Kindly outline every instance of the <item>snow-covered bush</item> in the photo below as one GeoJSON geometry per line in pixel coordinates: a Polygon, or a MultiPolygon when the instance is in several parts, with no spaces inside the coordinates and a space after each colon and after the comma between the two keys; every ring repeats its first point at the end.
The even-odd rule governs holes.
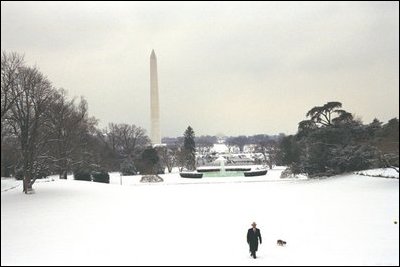
{"type": "Polygon", "coordinates": [[[148,183],[152,183],[163,182],[164,180],[160,177],[157,175],[145,175],[141,178],[140,182],[148,183]]]}
{"type": "Polygon", "coordinates": [[[285,168],[287,169],[283,170],[280,176],[280,178],[290,178],[294,177],[294,175],[292,171],[291,172],[290,168],[285,168]]]}
{"type": "Polygon", "coordinates": [[[120,164],[120,170],[123,176],[124,175],[135,175],[137,174],[137,170],[135,166],[133,161],[126,159],[120,164]]]}

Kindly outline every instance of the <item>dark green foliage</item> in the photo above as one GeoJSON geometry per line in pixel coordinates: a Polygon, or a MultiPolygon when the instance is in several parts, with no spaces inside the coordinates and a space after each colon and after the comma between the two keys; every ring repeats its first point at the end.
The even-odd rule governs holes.
{"type": "Polygon", "coordinates": [[[165,174],[165,168],[163,164],[161,164],[161,160],[160,162],[159,160],[155,166],[156,175],[157,174],[165,174]]]}
{"type": "Polygon", "coordinates": [[[92,179],[90,171],[85,170],[81,169],[79,170],[75,170],[73,174],[74,174],[74,180],[88,181],[92,181],[92,179]]]}
{"type": "Polygon", "coordinates": [[[381,125],[383,126],[375,131],[375,137],[372,143],[378,148],[379,152],[379,156],[382,166],[386,167],[390,167],[399,166],[399,120],[396,118],[392,118],[394,119],[389,120],[387,124],[381,125]]]}
{"type": "Polygon", "coordinates": [[[184,134],[184,142],[183,149],[182,149],[185,161],[185,167],[189,170],[195,170],[195,134],[191,126],[190,127],[189,125],[184,134]]]}
{"type": "Polygon", "coordinates": [[[135,175],[137,174],[137,170],[135,166],[133,161],[128,159],[125,159],[120,165],[120,170],[123,176],[124,175],[135,175]]]}
{"type": "Polygon", "coordinates": [[[141,159],[138,165],[141,174],[148,174],[152,175],[153,174],[157,174],[157,165],[159,161],[160,160],[156,149],[152,148],[146,148],[142,153],[141,159]]]}
{"type": "MultiPolygon", "coordinates": [[[[33,178],[34,179],[40,179],[48,177],[51,174],[48,167],[46,166],[41,166],[41,168],[35,168],[35,171],[32,172],[33,178]]],[[[24,173],[22,167],[16,170],[15,176],[16,180],[23,180],[24,173]]]]}
{"type": "Polygon", "coordinates": [[[338,102],[329,102],[325,104],[326,105],[313,107],[310,111],[307,112],[306,116],[311,118],[309,119],[318,125],[322,125],[327,126],[334,124],[332,123],[339,123],[342,119],[347,120],[350,118],[352,119],[352,118],[351,114],[343,110],[338,109],[342,107],[342,103],[338,102]],[[338,115],[338,117],[334,118],[332,116],[334,115],[338,115]]]}
{"type": "Polygon", "coordinates": [[[192,152],[195,152],[195,134],[191,126],[190,127],[189,125],[184,134],[184,149],[188,150],[192,152]]]}
{"type": "Polygon", "coordinates": [[[103,170],[98,172],[94,172],[92,173],[93,181],[96,182],[105,183],[109,183],[110,178],[108,172],[107,172],[103,170]]]}
{"type": "Polygon", "coordinates": [[[353,115],[345,110],[339,109],[343,105],[339,102],[329,102],[321,107],[314,107],[307,114],[310,118],[299,123],[298,133],[294,136],[290,136],[283,138],[280,144],[280,153],[279,158],[283,164],[290,166],[293,173],[307,173],[309,177],[326,176],[347,172],[377,167],[385,165],[381,162],[386,162],[386,165],[398,165],[398,119],[391,119],[386,125],[381,126],[382,123],[375,119],[370,125],[364,125],[360,122],[353,119],[353,115]]]}
{"type": "Polygon", "coordinates": [[[180,172],[180,177],[185,178],[194,178],[199,179],[203,177],[203,173],[187,172],[180,172]]]}
{"type": "Polygon", "coordinates": [[[23,176],[24,176],[23,170],[22,168],[18,168],[15,173],[15,176],[16,180],[23,180],[23,176]]]}
{"type": "Polygon", "coordinates": [[[334,171],[334,173],[341,173],[351,171],[356,171],[378,166],[378,161],[377,150],[373,147],[367,144],[362,144],[358,145],[348,145],[342,148],[336,148],[332,150],[332,155],[329,160],[328,163],[334,171]]]}
{"type": "Polygon", "coordinates": [[[52,174],[50,172],[45,170],[42,170],[35,175],[36,179],[42,179],[47,177],[52,174]]]}
{"type": "Polygon", "coordinates": [[[2,137],[1,150],[1,177],[9,177],[14,176],[16,175],[15,171],[19,156],[18,153],[19,152],[17,148],[18,147],[17,142],[18,141],[15,137],[11,136],[7,136],[6,132],[3,131],[5,131],[2,127],[2,134],[1,132],[2,137]]]}
{"type": "Polygon", "coordinates": [[[321,127],[314,130],[309,134],[301,139],[303,146],[300,160],[297,162],[302,171],[313,176],[330,175],[367,168],[373,167],[373,161],[374,153],[372,148],[360,142],[364,139],[363,134],[357,124],[345,124],[347,125],[321,127]]]}
{"type": "Polygon", "coordinates": [[[281,139],[279,146],[279,150],[277,158],[277,164],[280,165],[290,165],[291,163],[299,161],[300,155],[300,149],[299,145],[296,141],[294,135],[289,135],[291,136],[286,136],[281,139]]]}

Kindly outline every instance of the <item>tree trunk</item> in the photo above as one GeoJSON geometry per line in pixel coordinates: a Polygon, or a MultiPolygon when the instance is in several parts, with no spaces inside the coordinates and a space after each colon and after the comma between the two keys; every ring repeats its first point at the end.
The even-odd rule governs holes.
{"type": "Polygon", "coordinates": [[[24,175],[23,180],[23,191],[26,195],[27,193],[27,187],[26,178],[24,175]]]}
{"type": "Polygon", "coordinates": [[[268,163],[269,169],[272,169],[272,160],[269,160],[268,163]]]}
{"type": "Polygon", "coordinates": [[[32,184],[28,175],[25,175],[23,181],[23,191],[26,195],[27,194],[31,191],[32,191],[32,184]]]}
{"type": "Polygon", "coordinates": [[[59,178],[62,179],[67,179],[67,170],[63,169],[64,170],[60,170],[59,174],[59,178]]]}

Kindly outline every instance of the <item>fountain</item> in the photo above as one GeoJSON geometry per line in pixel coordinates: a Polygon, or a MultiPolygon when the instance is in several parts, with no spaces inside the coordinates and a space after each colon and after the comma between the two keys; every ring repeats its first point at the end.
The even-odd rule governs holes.
{"type": "Polygon", "coordinates": [[[225,166],[225,160],[221,155],[220,159],[221,157],[220,166],[220,174],[223,178],[224,177],[226,173],[225,166]]]}
{"type": "Polygon", "coordinates": [[[222,156],[220,156],[214,161],[217,165],[219,162],[219,168],[217,167],[213,167],[197,168],[198,172],[200,172],[204,173],[204,177],[226,177],[243,176],[243,171],[248,171],[251,169],[249,168],[243,168],[231,167],[225,168],[225,163],[226,159],[222,156]]]}
{"type": "Polygon", "coordinates": [[[205,178],[216,177],[214,178],[223,177],[233,177],[254,176],[259,176],[267,174],[267,170],[260,170],[258,169],[252,170],[252,168],[248,166],[231,166],[225,167],[225,163],[226,159],[222,156],[220,156],[214,161],[215,166],[206,166],[197,168],[197,172],[180,172],[181,177],[186,178],[200,178],[207,177],[205,178]],[[215,165],[219,163],[219,167],[215,165]]]}

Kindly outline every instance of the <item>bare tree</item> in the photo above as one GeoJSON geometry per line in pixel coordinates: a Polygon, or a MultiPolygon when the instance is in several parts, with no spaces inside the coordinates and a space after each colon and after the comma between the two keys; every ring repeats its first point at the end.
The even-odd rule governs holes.
{"type": "Polygon", "coordinates": [[[20,89],[18,85],[18,77],[20,68],[24,66],[24,57],[14,52],[8,53],[2,50],[1,59],[1,113],[2,129],[3,127],[3,120],[8,112],[14,104],[18,97],[20,93],[20,89]]]}
{"type": "Polygon", "coordinates": [[[274,164],[276,164],[277,155],[278,151],[278,145],[276,141],[274,140],[264,140],[266,141],[259,142],[256,147],[256,152],[262,153],[263,157],[264,155],[264,160],[271,170],[274,164]]]}
{"type": "Polygon", "coordinates": [[[180,172],[182,172],[186,166],[187,164],[187,154],[183,148],[178,148],[178,150],[176,152],[176,163],[180,172]]]}
{"type": "Polygon", "coordinates": [[[197,137],[195,138],[196,148],[200,154],[204,154],[208,153],[213,146],[215,144],[218,142],[216,136],[202,135],[204,136],[197,137]]]}
{"type": "Polygon", "coordinates": [[[157,147],[158,154],[161,160],[161,163],[165,166],[167,167],[169,173],[173,172],[172,171],[172,169],[175,165],[177,161],[178,146],[166,146],[164,147],[157,147]]]}
{"type": "Polygon", "coordinates": [[[45,127],[46,123],[46,118],[45,113],[51,101],[53,89],[49,80],[35,67],[20,67],[16,86],[20,88],[18,94],[14,95],[15,99],[14,105],[11,108],[11,113],[9,117],[9,122],[13,130],[13,134],[18,137],[20,148],[20,155],[23,174],[23,191],[26,193],[32,189],[32,185],[38,177],[35,174],[39,171],[42,165],[44,157],[43,158],[42,150],[46,143],[46,131],[41,131],[41,127],[45,127]]]}
{"type": "Polygon", "coordinates": [[[227,144],[230,146],[238,146],[240,150],[241,154],[242,153],[245,145],[248,144],[248,140],[247,136],[238,136],[236,137],[229,137],[227,140],[227,144]]]}
{"type": "Polygon", "coordinates": [[[14,52],[8,53],[2,50],[1,57],[1,167],[2,175],[5,174],[7,168],[7,175],[9,175],[9,169],[15,160],[15,156],[11,151],[15,150],[14,144],[15,138],[12,133],[7,116],[10,116],[10,111],[16,100],[19,95],[18,78],[20,68],[24,65],[24,57],[14,52]]]}
{"type": "Polygon", "coordinates": [[[52,133],[48,142],[51,152],[49,153],[49,157],[62,179],[66,179],[68,171],[70,171],[73,165],[79,163],[79,161],[74,155],[81,145],[80,136],[86,132],[90,120],[88,116],[88,106],[86,100],[82,97],[77,106],[75,103],[75,99],[67,100],[66,91],[62,89],[54,92],[53,100],[49,107],[47,114],[50,122],[48,130],[52,133]]]}
{"type": "Polygon", "coordinates": [[[134,159],[139,157],[140,153],[150,144],[150,140],[146,133],[144,129],[135,125],[121,124],[110,123],[107,130],[104,132],[106,139],[107,144],[114,153],[118,156],[120,160],[128,159],[130,162],[134,159]]]}

